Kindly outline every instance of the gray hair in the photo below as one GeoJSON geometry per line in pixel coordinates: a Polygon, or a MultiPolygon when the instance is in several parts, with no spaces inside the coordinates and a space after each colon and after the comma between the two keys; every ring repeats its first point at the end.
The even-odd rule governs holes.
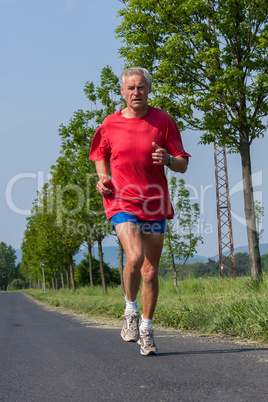
{"type": "Polygon", "coordinates": [[[123,71],[120,78],[120,83],[122,87],[124,86],[124,82],[125,76],[130,75],[143,75],[147,82],[149,88],[151,84],[151,78],[149,73],[147,69],[139,67],[132,67],[134,68],[129,68],[123,71]]]}

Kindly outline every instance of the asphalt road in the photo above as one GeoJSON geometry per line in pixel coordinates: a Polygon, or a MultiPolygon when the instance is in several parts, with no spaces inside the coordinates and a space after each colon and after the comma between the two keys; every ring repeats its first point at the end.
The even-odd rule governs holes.
{"type": "Polygon", "coordinates": [[[120,338],[120,329],[104,327],[78,319],[73,316],[55,311],[48,311],[22,293],[8,293],[0,293],[0,401],[115,401],[211,401],[246,401],[253,402],[268,401],[268,348],[263,346],[255,347],[217,339],[188,336],[177,332],[155,331],[156,343],[160,353],[156,356],[140,356],[138,344],[125,342],[120,338]]]}

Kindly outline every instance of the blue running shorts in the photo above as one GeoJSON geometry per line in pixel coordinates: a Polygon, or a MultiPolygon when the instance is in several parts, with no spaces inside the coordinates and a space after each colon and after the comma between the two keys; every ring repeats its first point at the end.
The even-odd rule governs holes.
{"type": "Polygon", "coordinates": [[[132,222],[137,225],[141,226],[141,232],[144,233],[165,233],[167,230],[167,218],[160,220],[142,220],[138,218],[134,215],[130,213],[126,212],[120,212],[111,217],[110,219],[113,224],[113,228],[114,227],[118,224],[126,222],[132,222]]]}

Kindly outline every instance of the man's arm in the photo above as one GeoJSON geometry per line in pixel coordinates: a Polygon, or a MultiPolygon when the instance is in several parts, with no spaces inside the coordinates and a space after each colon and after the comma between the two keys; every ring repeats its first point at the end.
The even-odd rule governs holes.
{"type": "Polygon", "coordinates": [[[167,150],[160,147],[157,144],[153,142],[152,144],[155,149],[155,153],[152,153],[153,164],[160,165],[167,165],[172,171],[176,172],[185,173],[187,169],[188,163],[187,158],[182,156],[173,157],[173,163],[169,165],[170,160],[170,156],[167,151],[167,150]]]}
{"type": "Polygon", "coordinates": [[[111,185],[111,183],[109,177],[110,166],[110,162],[105,160],[95,161],[95,165],[99,180],[96,187],[98,192],[103,196],[106,197],[112,194],[111,185]]]}
{"type": "MultiPolygon", "coordinates": [[[[174,157],[173,160],[172,164],[168,165],[169,164],[165,164],[173,171],[176,172],[185,173],[187,169],[188,165],[188,162],[186,157],[180,156],[176,156],[178,157],[174,157]]],[[[170,158],[170,155],[168,155],[168,158],[170,158]]]]}

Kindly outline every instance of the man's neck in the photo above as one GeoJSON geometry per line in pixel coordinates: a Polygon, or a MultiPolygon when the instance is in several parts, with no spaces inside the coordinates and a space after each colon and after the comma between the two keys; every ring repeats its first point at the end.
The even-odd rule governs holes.
{"type": "Polygon", "coordinates": [[[132,108],[127,107],[121,110],[121,113],[123,117],[128,118],[135,118],[142,117],[147,114],[148,109],[148,105],[146,105],[146,107],[142,109],[138,109],[136,110],[132,108]]]}

